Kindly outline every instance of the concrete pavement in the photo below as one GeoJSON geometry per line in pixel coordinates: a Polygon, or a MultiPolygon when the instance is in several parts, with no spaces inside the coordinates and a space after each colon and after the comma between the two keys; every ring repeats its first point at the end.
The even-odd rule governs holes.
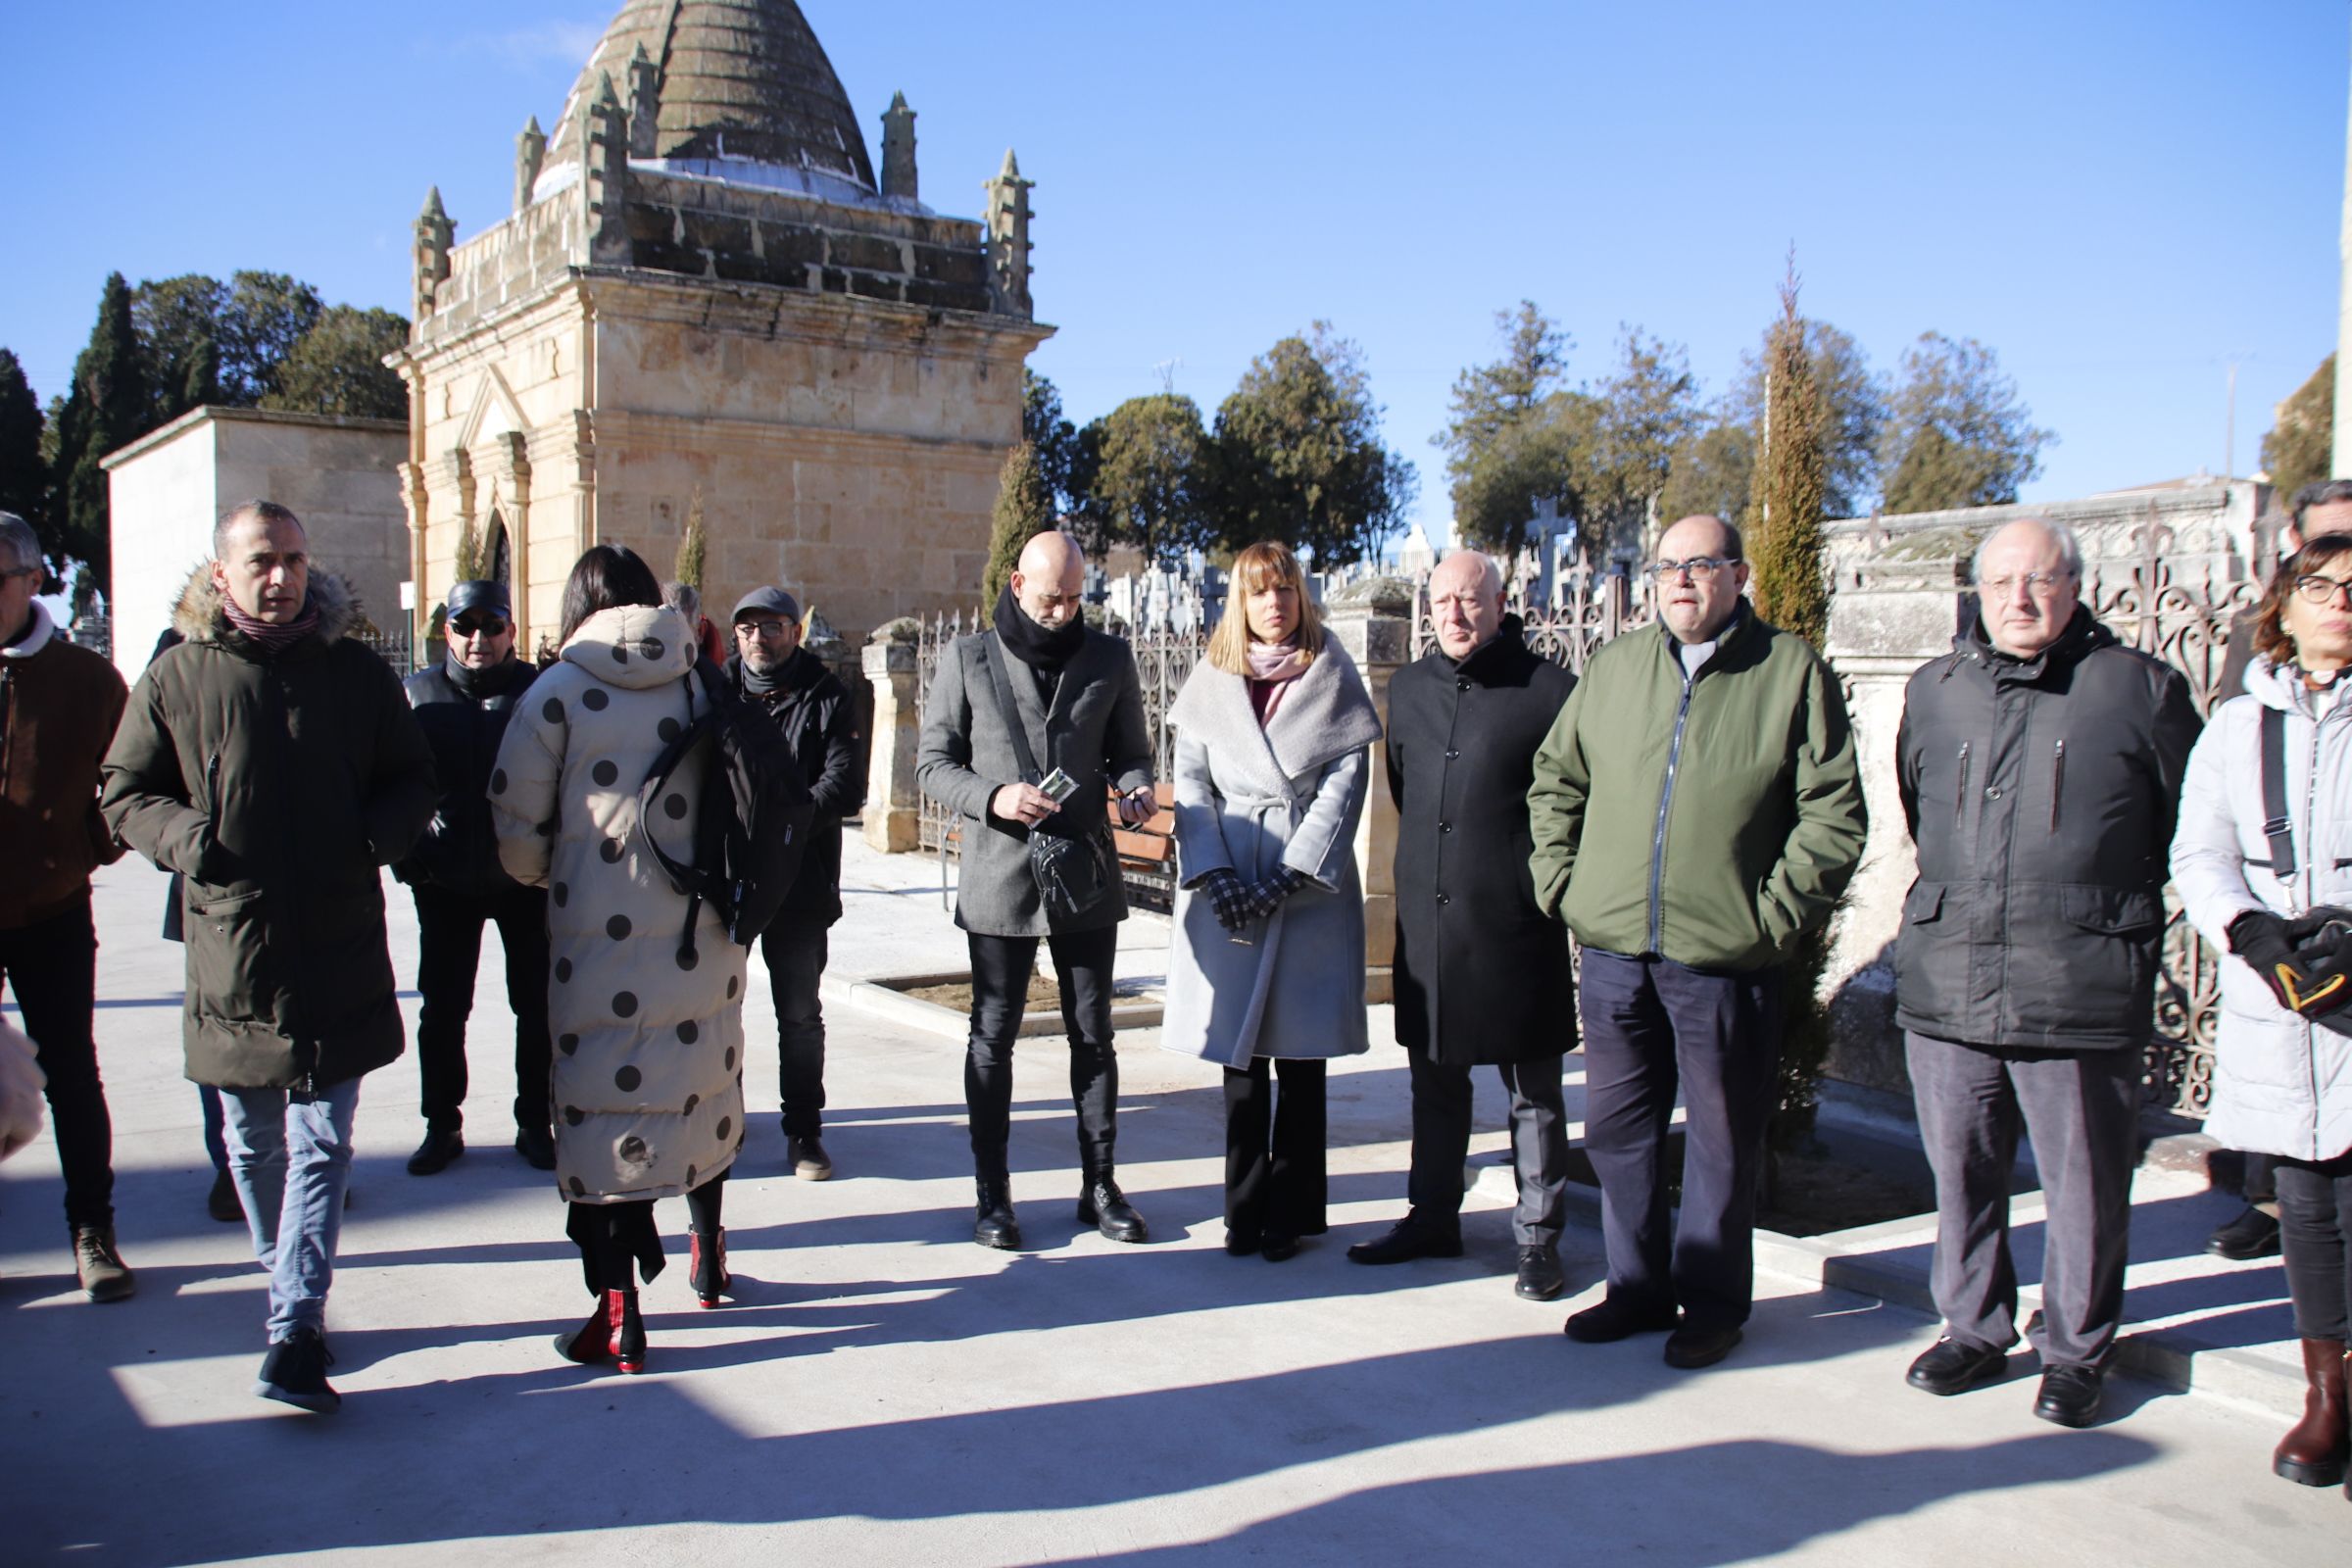
{"type": "MultiPolygon", "coordinates": [[[[585,1306],[552,1184],[506,1150],[507,1055],[493,962],[477,1004],[468,1155],[440,1177],[409,1178],[401,1164],[420,1134],[411,1059],[369,1077],[359,1116],[359,1171],[330,1318],[343,1413],[313,1419],[252,1397],[264,1296],[241,1230],[208,1220],[194,1091],[177,1076],[178,952],[153,937],[165,881],[134,861],[100,874],[100,1046],[116,1118],[121,1240],[141,1291],[122,1306],[90,1306],[73,1289],[47,1138],[0,1168],[0,1314],[16,1355],[0,1394],[9,1560],[178,1564],[285,1556],[428,1562],[1181,1563],[1636,1560],[1684,1568],[1747,1562],[2340,1564],[2352,1555],[2352,1500],[2270,1477],[2275,1415],[2119,1378],[2103,1427],[2067,1433],[2031,1419],[2031,1356],[2003,1386],[1941,1401],[1903,1388],[1902,1368],[1936,1334],[1920,1312],[1792,1275],[1765,1274],[1747,1343],[1717,1370],[1683,1375],[1660,1365],[1656,1338],[1592,1348],[1564,1341],[1560,1318],[1598,1293],[1598,1236],[1569,1232],[1570,1301],[1536,1305],[1512,1298],[1507,1218],[1486,1191],[1472,1197],[1463,1260],[1359,1269],[1341,1250],[1401,1212],[1406,1121],[1403,1066],[1384,1046],[1332,1078],[1333,1236],[1281,1266],[1220,1251],[1220,1101],[1215,1070],[1122,1037],[1122,1179],[1154,1227],[1151,1246],[1122,1249],[1075,1225],[1074,1137],[1057,1040],[1023,1045],[1012,1156],[1027,1251],[972,1248],[957,1047],[840,1004],[830,1007],[833,1183],[790,1180],[774,1116],[760,1115],[728,1194],[735,1301],[698,1312],[684,1282],[683,1204],[662,1205],[674,1264],[647,1293],[652,1368],[640,1379],[566,1365],[547,1346],[585,1306]]],[[[852,853],[833,975],[841,980],[961,966],[926,862],[852,853]]],[[[755,982],[747,1018],[751,1102],[774,1106],[773,1020],[755,982]]],[[[1165,928],[1138,919],[1123,941],[1122,972],[1152,974],[1165,928]]],[[[414,918],[394,889],[395,968],[414,974],[414,918]]],[[[1482,1084],[1480,1126],[1495,1126],[1500,1102],[1482,1084]]]]}

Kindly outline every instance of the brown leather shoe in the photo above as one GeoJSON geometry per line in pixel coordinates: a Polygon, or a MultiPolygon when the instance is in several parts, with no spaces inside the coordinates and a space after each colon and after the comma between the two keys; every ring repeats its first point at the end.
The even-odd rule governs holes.
{"type": "Polygon", "coordinates": [[[2308,1390],[2303,1417],[2281,1440],[2274,1453],[2274,1472],[2280,1477],[2308,1487],[2329,1487],[2345,1482],[2352,1452],[2352,1407],[2348,1407],[2346,1343],[2341,1341],[2305,1339],[2300,1343],[2308,1390]]]}

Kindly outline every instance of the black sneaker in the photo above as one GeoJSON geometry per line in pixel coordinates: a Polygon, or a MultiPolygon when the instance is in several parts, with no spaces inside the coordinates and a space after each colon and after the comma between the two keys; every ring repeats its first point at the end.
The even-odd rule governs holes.
{"type": "Polygon", "coordinates": [[[207,1211],[211,1218],[221,1223],[242,1223],[245,1219],[240,1197],[231,1174],[225,1169],[217,1173],[207,1200],[207,1211]]]}
{"type": "Polygon", "coordinates": [[[315,1413],[332,1413],[340,1408],[340,1396],[326,1382],[325,1368],[334,1362],[319,1329],[309,1326],[297,1326],[287,1339],[270,1344],[253,1390],[257,1396],[278,1400],[315,1413]]]}
{"type": "Polygon", "coordinates": [[[551,1131],[545,1128],[532,1127],[518,1129],[514,1142],[515,1151],[534,1168],[542,1171],[555,1170],[557,1163],[556,1146],[551,1131]]]}
{"type": "Polygon", "coordinates": [[[92,1302],[111,1302],[127,1298],[135,1293],[135,1279],[117,1250],[112,1226],[85,1225],[74,1227],[73,1238],[77,1282],[92,1302]]]}
{"type": "Polygon", "coordinates": [[[832,1178],[834,1167],[818,1137],[811,1135],[791,1137],[788,1141],[789,1157],[795,1174],[800,1180],[822,1181],[832,1178]]]}

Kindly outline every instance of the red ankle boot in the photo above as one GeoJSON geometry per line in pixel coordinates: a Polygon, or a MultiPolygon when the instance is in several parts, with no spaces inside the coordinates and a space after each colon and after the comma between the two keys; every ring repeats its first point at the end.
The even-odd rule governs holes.
{"type": "Polygon", "coordinates": [[[690,1231],[690,1282],[701,1307],[707,1309],[718,1307],[722,1295],[731,1293],[732,1278],[726,1268],[724,1232],[722,1228],[709,1237],[690,1231]]]}
{"type": "Polygon", "coordinates": [[[647,1344],[635,1289],[609,1291],[607,1298],[607,1311],[611,1325],[610,1349],[621,1372],[628,1374],[642,1373],[647,1357],[647,1344]]]}
{"type": "Polygon", "coordinates": [[[2303,1340],[2301,1346],[2307,1382],[2306,1409],[2303,1418],[2280,1442],[2274,1454],[2275,1474],[2308,1487],[2330,1487],[2346,1479],[2348,1459],[2352,1459],[2352,1419],[2348,1419],[2346,1343],[2332,1340],[2303,1340]]]}
{"type": "Polygon", "coordinates": [[[556,1336],[554,1343],[557,1352],[571,1361],[582,1364],[598,1364],[611,1357],[612,1322],[608,1296],[598,1294],[594,1309],[577,1329],[556,1336]]]}

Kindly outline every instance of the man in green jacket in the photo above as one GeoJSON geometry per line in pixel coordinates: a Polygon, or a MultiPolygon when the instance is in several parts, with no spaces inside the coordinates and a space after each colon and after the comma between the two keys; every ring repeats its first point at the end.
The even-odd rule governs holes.
{"type": "Polygon", "coordinates": [[[222,1091],[231,1168],[259,1259],[270,1272],[269,1348],[254,1392],[316,1412],[340,1402],[325,1378],[324,1306],[333,1269],[361,1076],[398,1057],[406,1041],[387,946],[380,868],[407,853],[439,803],[430,750],[394,673],[371,650],[344,635],[359,622],[359,603],[337,577],[311,569],[306,532],[291,511],[255,501],[226,513],[214,532],[215,562],[191,577],[172,621],[186,640],[157,657],[138,682],[104,766],[101,808],[117,837],[166,869],[183,874],[187,985],[182,1016],[187,1077],[222,1091]]]}
{"type": "Polygon", "coordinates": [[[1751,1306],[1753,1198],[1775,1088],[1783,1019],[1782,968],[1801,936],[1827,919],[1863,851],[1865,814],[1854,745],[1837,681],[1813,648],[1762,621],[1741,598],[1749,573],[1737,528],[1699,514],[1666,529],[1650,567],[1661,625],[1621,637],[1596,653],[1537,756],[1530,802],[1533,882],[1542,909],[1564,920],[1584,950],[1579,1004],[1586,1058],[1587,1149],[1601,1184],[1609,1280],[1604,1300],[1568,1318],[1568,1336],[1592,1344],[1667,1330],[1666,1362],[1689,1369],[1719,1362],[1740,1341],[1751,1306]],[[1678,1082],[1687,1116],[1680,1226],[1670,1232],[1664,1152],[1678,1082]]]}

